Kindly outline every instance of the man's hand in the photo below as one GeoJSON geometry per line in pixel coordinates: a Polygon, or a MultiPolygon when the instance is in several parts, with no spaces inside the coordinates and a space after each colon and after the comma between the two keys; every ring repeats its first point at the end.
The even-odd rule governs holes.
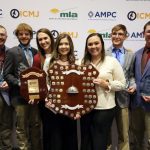
{"type": "Polygon", "coordinates": [[[128,88],[127,91],[129,94],[133,94],[136,90],[136,88],[132,86],[128,88]]]}
{"type": "Polygon", "coordinates": [[[145,100],[143,101],[150,102],[150,96],[143,96],[141,97],[145,100]]]}
{"type": "Polygon", "coordinates": [[[6,81],[3,81],[0,85],[0,89],[3,90],[7,90],[9,87],[6,81]]]}

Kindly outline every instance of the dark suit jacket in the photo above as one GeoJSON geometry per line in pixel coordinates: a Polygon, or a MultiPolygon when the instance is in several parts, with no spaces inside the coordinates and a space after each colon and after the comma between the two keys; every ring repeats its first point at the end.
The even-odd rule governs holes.
{"type": "MultiPolygon", "coordinates": [[[[29,66],[29,65],[23,50],[18,46],[12,48],[7,51],[4,65],[4,79],[8,82],[10,89],[10,94],[12,102],[13,103],[26,103],[26,102],[20,95],[19,81],[19,77],[20,67],[22,64],[28,68],[29,66]]],[[[37,50],[33,48],[31,50],[33,57],[37,52],[37,50]]]]}
{"type": "MultiPolygon", "coordinates": [[[[135,87],[135,82],[133,68],[135,56],[133,52],[128,50],[124,48],[125,50],[124,63],[122,67],[123,69],[126,80],[126,85],[128,86],[132,86],[134,85],[135,87]]],[[[116,92],[115,99],[116,97],[116,103],[119,107],[124,108],[129,106],[130,101],[130,97],[128,93],[127,94],[126,90],[122,90],[124,91],[120,91],[116,92]]],[[[106,55],[112,56],[112,49],[111,47],[107,50],[106,51],[106,55]]]]}
{"type": "Polygon", "coordinates": [[[145,82],[145,78],[149,76],[150,76],[150,58],[148,61],[145,67],[143,74],[141,72],[141,62],[142,56],[144,49],[145,48],[142,48],[136,52],[135,55],[135,74],[136,88],[136,92],[134,100],[132,104],[133,108],[136,107],[141,106],[139,107],[143,107],[146,111],[150,111],[150,104],[149,102],[145,102],[142,98],[141,96],[141,92],[143,88],[143,83],[145,82]]]}

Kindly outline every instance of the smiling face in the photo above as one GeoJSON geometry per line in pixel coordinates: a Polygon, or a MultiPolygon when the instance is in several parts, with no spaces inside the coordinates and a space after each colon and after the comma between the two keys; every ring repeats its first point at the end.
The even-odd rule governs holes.
{"type": "Polygon", "coordinates": [[[121,29],[119,30],[113,30],[111,34],[111,38],[113,46],[116,48],[121,48],[123,45],[124,40],[127,38],[126,35],[126,33],[121,29]]]}
{"type": "Polygon", "coordinates": [[[29,45],[32,38],[32,37],[29,31],[25,30],[21,30],[17,32],[19,33],[18,34],[17,37],[20,43],[24,46],[28,46],[29,45]]]}
{"type": "Polygon", "coordinates": [[[37,36],[38,42],[40,46],[45,52],[46,53],[50,53],[51,51],[51,40],[48,34],[41,32],[39,32],[37,36]]]}
{"type": "Polygon", "coordinates": [[[146,43],[147,47],[150,47],[150,25],[147,25],[144,32],[144,36],[146,43]]]}
{"type": "Polygon", "coordinates": [[[0,28],[0,47],[1,49],[4,45],[6,41],[7,37],[7,33],[5,29],[1,27],[0,28]]]}
{"type": "Polygon", "coordinates": [[[101,57],[102,48],[102,44],[99,37],[95,35],[95,36],[90,37],[87,42],[87,47],[89,54],[90,52],[91,57],[101,57]]]}
{"type": "Polygon", "coordinates": [[[63,58],[66,57],[67,57],[70,51],[70,47],[69,40],[66,38],[62,38],[59,43],[58,50],[58,51],[62,58],[63,56],[63,58]]]}

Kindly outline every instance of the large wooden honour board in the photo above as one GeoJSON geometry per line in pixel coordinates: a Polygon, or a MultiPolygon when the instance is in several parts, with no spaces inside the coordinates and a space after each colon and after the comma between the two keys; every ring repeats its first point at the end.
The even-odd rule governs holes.
{"type": "Polygon", "coordinates": [[[85,66],[73,65],[63,66],[56,63],[56,64],[52,65],[54,66],[48,70],[48,74],[51,82],[51,87],[49,91],[48,98],[52,103],[53,107],[52,109],[56,112],[67,116],[72,118],[75,117],[76,113],[80,114],[81,116],[91,111],[96,106],[97,102],[97,95],[94,83],[93,84],[93,79],[97,77],[99,73],[98,72],[92,64],[85,66]]]}

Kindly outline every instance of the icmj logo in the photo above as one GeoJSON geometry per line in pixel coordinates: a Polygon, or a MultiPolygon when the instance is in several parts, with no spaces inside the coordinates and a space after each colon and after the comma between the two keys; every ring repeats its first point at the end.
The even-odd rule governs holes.
{"type": "Polygon", "coordinates": [[[130,11],[129,13],[128,11],[127,18],[131,21],[133,21],[137,19],[150,19],[150,11],[149,13],[147,12],[138,12],[138,13],[134,11],[130,11]]]}
{"type": "Polygon", "coordinates": [[[92,18],[97,19],[95,18],[99,19],[108,18],[113,18],[113,19],[117,17],[117,12],[113,12],[109,11],[105,12],[102,11],[98,12],[100,11],[95,12],[91,11],[88,13],[88,15],[92,20],[92,18]]]}
{"type": "Polygon", "coordinates": [[[70,35],[70,37],[74,38],[78,38],[78,32],[60,32],[61,35],[61,33],[65,33],[69,35],[70,35]]]}
{"type": "Polygon", "coordinates": [[[12,18],[25,17],[34,17],[35,18],[39,17],[39,11],[29,10],[24,10],[12,9],[10,12],[10,14],[12,18]]]}
{"type": "Polygon", "coordinates": [[[73,8],[62,10],[60,11],[59,9],[55,8],[51,9],[50,12],[54,14],[58,14],[58,18],[68,18],[77,19],[78,18],[78,14],[77,13],[72,11],[72,9],[76,9],[74,8],[73,8]],[[70,11],[70,9],[71,9],[71,10],[70,11]]]}
{"type": "Polygon", "coordinates": [[[4,15],[3,14],[2,12],[3,12],[1,8],[0,11],[0,16],[4,15]]]}

